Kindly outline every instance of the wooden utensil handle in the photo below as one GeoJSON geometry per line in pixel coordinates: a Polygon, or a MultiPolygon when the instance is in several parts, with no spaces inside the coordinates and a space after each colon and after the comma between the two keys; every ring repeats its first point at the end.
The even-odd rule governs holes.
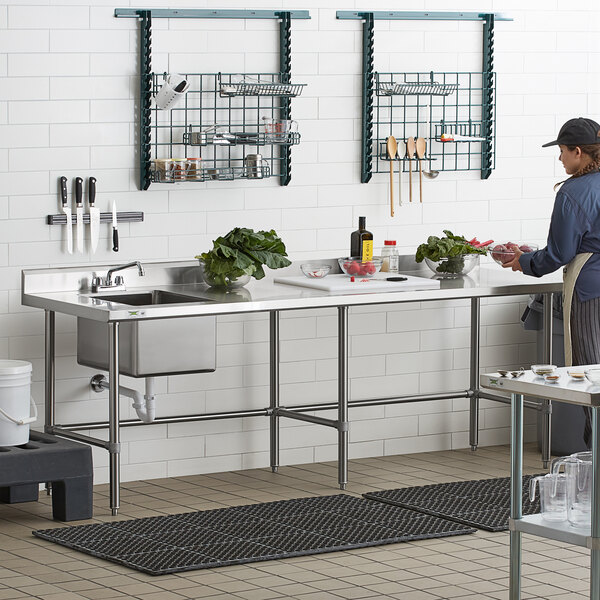
{"type": "Polygon", "coordinates": [[[424,202],[423,201],[422,186],[422,162],[420,158],[419,161],[419,174],[420,194],[420,203],[424,202]]]}
{"type": "Polygon", "coordinates": [[[409,202],[412,202],[412,163],[409,156],[409,202]]]}
{"type": "Polygon", "coordinates": [[[393,161],[394,160],[390,159],[390,201],[391,217],[394,217],[394,194],[393,181],[394,177],[393,168],[393,161]]]}

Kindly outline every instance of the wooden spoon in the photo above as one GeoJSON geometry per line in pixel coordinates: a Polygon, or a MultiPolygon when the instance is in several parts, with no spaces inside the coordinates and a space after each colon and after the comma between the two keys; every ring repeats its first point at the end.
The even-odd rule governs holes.
{"type": "Polygon", "coordinates": [[[393,180],[393,162],[395,159],[397,151],[397,142],[394,136],[390,135],[387,139],[387,153],[390,160],[390,199],[391,217],[394,217],[394,203],[393,180]]]}
{"type": "Polygon", "coordinates": [[[397,151],[397,156],[399,163],[399,181],[398,179],[399,189],[398,193],[399,199],[399,206],[402,206],[401,192],[402,182],[402,174],[403,166],[402,161],[406,154],[406,145],[404,141],[400,140],[396,142],[398,146],[397,151]]]}
{"type": "Polygon", "coordinates": [[[406,141],[407,156],[409,160],[409,201],[412,202],[412,171],[411,158],[415,155],[416,147],[415,140],[413,137],[409,137],[406,141]]]}
{"type": "Polygon", "coordinates": [[[422,188],[422,167],[421,160],[425,157],[426,149],[426,141],[423,137],[418,137],[416,141],[416,152],[419,164],[420,188],[420,202],[423,203],[422,188]]]}

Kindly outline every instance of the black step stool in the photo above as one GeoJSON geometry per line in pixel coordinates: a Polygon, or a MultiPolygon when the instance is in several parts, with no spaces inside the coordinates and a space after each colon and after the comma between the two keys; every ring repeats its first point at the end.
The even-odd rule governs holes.
{"type": "Polygon", "coordinates": [[[52,482],[52,497],[53,519],[63,521],[88,519],[92,517],[92,496],[93,474],[91,447],[52,435],[31,431],[29,443],[19,446],[8,446],[0,447],[0,502],[13,503],[38,501],[39,483],[52,482]]]}

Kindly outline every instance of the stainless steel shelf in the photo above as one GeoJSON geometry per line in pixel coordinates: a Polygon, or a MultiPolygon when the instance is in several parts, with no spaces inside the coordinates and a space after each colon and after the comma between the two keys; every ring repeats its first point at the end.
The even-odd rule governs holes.
{"type": "Polygon", "coordinates": [[[540,514],[523,516],[522,518],[517,520],[509,519],[509,529],[515,531],[555,540],[587,548],[591,548],[591,541],[592,541],[590,528],[576,528],[570,525],[568,521],[554,522],[547,521],[542,518],[540,514]]]}

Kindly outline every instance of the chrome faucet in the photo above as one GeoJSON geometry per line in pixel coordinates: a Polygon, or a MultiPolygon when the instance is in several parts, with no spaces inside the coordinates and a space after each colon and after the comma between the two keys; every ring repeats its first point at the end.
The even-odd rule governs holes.
{"type": "Polygon", "coordinates": [[[142,264],[138,261],[134,261],[129,263],[109,269],[105,278],[99,277],[94,277],[92,280],[92,292],[95,293],[100,291],[115,290],[126,290],[123,277],[116,275],[113,282],[113,274],[118,271],[134,267],[137,267],[139,276],[144,276],[145,272],[142,264]]]}

